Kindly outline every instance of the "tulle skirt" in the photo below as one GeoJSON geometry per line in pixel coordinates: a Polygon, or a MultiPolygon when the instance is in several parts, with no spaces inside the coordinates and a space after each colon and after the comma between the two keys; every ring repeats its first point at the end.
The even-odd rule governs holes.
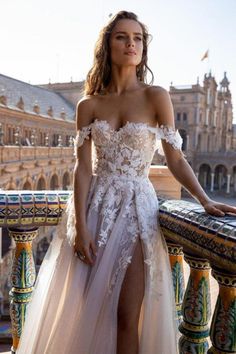
{"type": "Polygon", "coordinates": [[[87,202],[87,226],[98,247],[98,252],[95,264],[91,267],[83,263],[74,255],[73,246],[75,231],[74,205],[73,194],[69,198],[66,211],[63,215],[41,266],[36,282],[32,300],[28,307],[24,328],[16,354],[116,354],[117,340],[117,311],[120,291],[127,267],[132,261],[132,256],[138,239],[140,238],[144,257],[145,281],[145,292],[139,319],[139,354],[178,354],[177,343],[177,333],[176,314],[170,265],[166,244],[158,223],[158,201],[151,182],[147,179],[125,179],[113,177],[106,179],[93,175],[87,202]]]}

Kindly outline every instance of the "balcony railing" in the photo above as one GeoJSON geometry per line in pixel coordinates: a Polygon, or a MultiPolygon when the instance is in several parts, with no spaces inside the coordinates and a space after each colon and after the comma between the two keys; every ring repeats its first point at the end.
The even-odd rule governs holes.
{"type": "MultiPolygon", "coordinates": [[[[200,205],[179,200],[168,200],[160,199],[160,223],[168,245],[170,261],[172,271],[179,325],[179,329],[182,335],[179,340],[179,354],[230,353],[236,353],[236,216],[229,215],[218,218],[207,215],[200,205]],[[219,284],[219,292],[210,328],[209,323],[211,316],[210,291],[209,275],[211,270],[213,276],[219,284]],[[186,289],[184,290],[183,257],[190,266],[190,273],[186,289]],[[209,349],[209,333],[211,344],[209,349]]],[[[13,337],[12,354],[16,351],[24,323],[25,310],[31,298],[35,279],[35,271],[32,250],[32,241],[38,234],[38,227],[57,225],[66,206],[67,201],[71,192],[57,191],[48,192],[2,191],[0,195],[0,227],[8,227],[10,235],[14,240],[16,244],[13,260],[11,279],[12,282],[10,312],[12,324],[12,333],[13,337]],[[27,262],[22,262],[23,258],[27,258],[27,262]]]]}
{"type": "Polygon", "coordinates": [[[0,146],[0,164],[9,164],[13,162],[27,161],[47,159],[54,158],[63,158],[72,157],[72,147],[54,147],[32,146],[12,146],[0,146]]]}

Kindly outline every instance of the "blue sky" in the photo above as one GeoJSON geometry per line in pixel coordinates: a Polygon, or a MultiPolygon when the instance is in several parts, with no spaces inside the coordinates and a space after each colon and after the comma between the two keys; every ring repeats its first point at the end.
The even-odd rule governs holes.
{"type": "MultiPolygon", "coordinates": [[[[0,73],[34,84],[52,82],[75,81],[84,79],[92,63],[94,45],[100,29],[107,21],[111,12],[113,14],[120,10],[127,10],[135,12],[148,27],[153,39],[149,47],[149,65],[155,74],[155,83],[168,89],[171,82],[175,85],[195,84],[199,75],[201,85],[204,73],[210,70],[219,84],[226,70],[233,98],[233,105],[236,106],[236,0],[150,0],[120,1],[104,0],[91,1],[68,0],[64,2],[53,0],[0,0],[1,15],[0,30],[1,42],[0,73]],[[200,61],[201,57],[209,48],[209,60],[200,61]]],[[[236,122],[236,112],[234,108],[234,117],[236,122]]]]}

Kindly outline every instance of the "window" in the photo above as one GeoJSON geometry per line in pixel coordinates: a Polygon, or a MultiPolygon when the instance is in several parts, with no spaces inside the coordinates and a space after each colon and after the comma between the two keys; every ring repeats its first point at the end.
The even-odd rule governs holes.
{"type": "Polygon", "coordinates": [[[181,120],[181,113],[178,112],[177,115],[177,119],[176,117],[177,121],[179,121],[181,120]]]}

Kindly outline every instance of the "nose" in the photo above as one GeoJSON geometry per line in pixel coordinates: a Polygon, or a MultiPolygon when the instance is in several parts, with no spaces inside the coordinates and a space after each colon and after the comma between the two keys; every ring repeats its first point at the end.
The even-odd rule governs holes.
{"type": "Polygon", "coordinates": [[[134,45],[134,42],[132,38],[129,38],[127,42],[127,46],[130,47],[134,47],[135,43],[134,45]]]}

